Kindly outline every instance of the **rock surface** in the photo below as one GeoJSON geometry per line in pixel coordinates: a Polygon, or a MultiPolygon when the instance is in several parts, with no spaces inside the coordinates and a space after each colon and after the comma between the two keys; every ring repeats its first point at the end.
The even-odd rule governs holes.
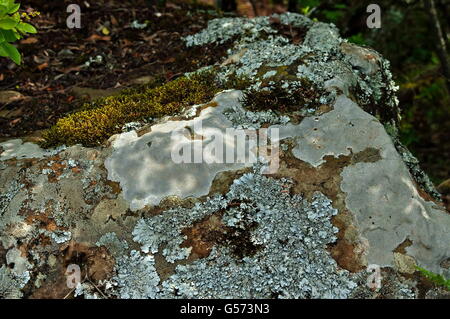
{"type": "Polygon", "coordinates": [[[222,91],[210,103],[192,106],[183,113],[160,119],[156,123],[114,136],[102,147],[89,148],[78,145],[45,150],[34,144],[13,139],[0,144],[0,296],[10,298],[24,297],[37,298],[80,296],[87,298],[398,298],[439,297],[446,293],[435,287],[423,285],[416,265],[450,278],[450,215],[434,197],[434,189],[406,150],[400,147],[395,135],[395,126],[399,112],[388,64],[377,52],[348,43],[339,37],[337,28],[296,14],[283,14],[270,17],[216,19],[203,31],[186,39],[187,47],[234,40],[228,58],[214,66],[219,82],[237,75],[252,79],[247,89],[222,91]],[[287,92],[316,90],[321,96],[302,100],[302,106],[280,113],[276,104],[269,110],[248,110],[247,92],[272,92],[277,85],[287,92]],[[232,128],[244,128],[248,134],[265,132],[270,138],[268,146],[250,138],[242,145],[235,145],[232,128]],[[242,146],[248,151],[247,161],[224,161],[215,143],[219,137],[235,154],[242,146]],[[195,163],[178,163],[173,160],[173,151],[190,148],[202,150],[203,159],[195,163]],[[75,287],[67,287],[66,269],[74,264],[79,266],[84,280],[75,287]],[[281,34],[281,26],[290,26],[304,36],[299,43],[281,34]],[[373,268],[380,271],[380,286],[372,288],[373,268]],[[261,152],[266,146],[270,154],[261,152]]]}

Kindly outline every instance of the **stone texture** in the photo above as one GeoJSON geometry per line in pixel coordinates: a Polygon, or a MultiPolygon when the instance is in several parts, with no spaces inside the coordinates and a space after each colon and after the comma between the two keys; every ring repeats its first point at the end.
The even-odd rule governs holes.
{"type": "MultiPolygon", "coordinates": [[[[215,298],[219,297],[260,298],[416,298],[420,295],[432,298],[446,294],[431,286],[424,292],[415,265],[449,277],[450,214],[431,195],[433,189],[418,181],[417,164],[384,127],[394,127],[398,109],[388,64],[377,52],[345,42],[335,27],[293,13],[271,17],[306,32],[303,42],[295,43],[277,34],[268,17],[211,20],[207,29],[186,39],[188,47],[236,39],[225,61],[217,61],[218,80],[226,80],[233,72],[253,77],[252,90],[271,89],[276,79],[287,90],[300,89],[305,78],[323,93],[316,108],[301,104],[298,112],[279,114],[276,104],[270,111],[247,111],[242,98],[247,91],[229,90],[218,94],[210,103],[192,106],[183,113],[161,119],[154,124],[135,123],[96,149],[78,145],[47,150],[18,138],[0,143],[0,261],[0,296],[10,298],[51,296],[59,299],[71,294],[88,298],[215,298]],[[235,148],[227,129],[237,127],[267,129],[271,138],[269,148],[279,155],[279,170],[264,175],[269,157],[261,158],[259,163],[217,163],[216,154],[210,153],[211,163],[176,164],[170,152],[178,146],[195,146],[201,141],[210,146],[209,133],[218,133],[235,148]],[[78,262],[83,273],[94,281],[80,283],[72,293],[66,284],[66,266],[78,262]],[[381,289],[371,290],[367,285],[371,274],[366,268],[377,264],[383,279],[381,289]],[[365,108],[368,101],[378,106],[374,111],[365,108]],[[173,132],[181,133],[174,140],[173,132]]],[[[246,145],[255,158],[259,148],[247,140],[246,145]]]]}

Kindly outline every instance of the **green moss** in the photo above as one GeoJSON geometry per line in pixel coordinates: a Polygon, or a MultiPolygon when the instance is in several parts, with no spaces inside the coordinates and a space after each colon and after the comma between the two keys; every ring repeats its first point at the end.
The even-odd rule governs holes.
{"type": "Polygon", "coordinates": [[[291,65],[287,66],[280,66],[274,67],[263,65],[258,70],[257,77],[263,84],[264,87],[267,83],[271,82],[294,81],[299,81],[298,77],[296,76],[297,64],[293,63],[294,66],[291,65]],[[267,72],[276,72],[275,74],[269,77],[265,78],[264,77],[267,72]]]}
{"type": "Polygon", "coordinates": [[[441,286],[445,288],[450,291],[450,279],[447,279],[442,276],[442,275],[434,273],[425,269],[421,267],[417,266],[417,270],[419,270],[422,275],[432,282],[439,286],[441,286]]]}
{"type": "Polygon", "coordinates": [[[229,89],[244,90],[248,88],[253,82],[249,77],[243,76],[238,76],[234,73],[232,73],[228,75],[226,80],[223,84],[224,88],[229,89]]]}
{"type": "Polygon", "coordinates": [[[43,133],[44,147],[49,147],[63,144],[68,145],[81,144],[85,146],[93,146],[101,144],[113,134],[120,133],[123,125],[130,122],[176,114],[188,106],[208,102],[220,89],[215,83],[215,74],[211,72],[203,72],[187,77],[181,77],[158,87],[151,87],[152,85],[124,91],[119,95],[100,99],[83,106],[82,110],[58,120],[55,125],[43,133]]]}

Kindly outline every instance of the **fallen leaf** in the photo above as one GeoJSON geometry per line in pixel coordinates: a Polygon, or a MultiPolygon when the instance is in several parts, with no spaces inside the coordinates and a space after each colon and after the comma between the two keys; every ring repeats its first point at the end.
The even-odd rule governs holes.
{"type": "Polygon", "coordinates": [[[109,36],[102,36],[95,34],[92,35],[88,38],[85,40],[89,41],[94,42],[98,40],[101,41],[110,41],[111,39],[111,37],[109,36]]]}
{"type": "Polygon", "coordinates": [[[25,96],[19,92],[8,90],[4,91],[0,91],[0,104],[7,104],[12,102],[15,101],[21,100],[25,98],[25,96]]]}
{"type": "Polygon", "coordinates": [[[134,45],[133,44],[133,42],[126,39],[123,39],[122,42],[122,47],[126,47],[134,45]]]}
{"type": "Polygon", "coordinates": [[[167,64],[172,63],[176,61],[175,57],[170,57],[162,61],[162,63],[167,64]]]}
{"type": "Polygon", "coordinates": [[[31,37],[24,39],[19,42],[22,44],[33,44],[38,42],[38,39],[35,37],[31,37]]]}
{"type": "Polygon", "coordinates": [[[108,28],[104,27],[101,29],[102,34],[107,35],[111,34],[110,33],[110,30],[108,28]]]}
{"type": "Polygon", "coordinates": [[[38,70],[42,71],[43,70],[48,67],[48,63],[46,62],[43,63],[37,66],[38,70]]]}
{"type": "Polygon", "coordinates": [[[81,67],[79,66],[73,66],[75,67],[70,67],[63,69],[57,69],[57,71],[62,72],[65,74],[69,73],[74,71],[77,72],[81,70],[81,67]]]}
{"type": "Polygon", "coordinates": [[[10,121],[10,125],[13,126],[14,126],[22,120],[22,118],[17,118],[17,119],[10,121]]]}
{"type": "Polygon", "coordinates": [[[112,26],[113,25],[118,25],[118,23],[117,19],[113,16],[111,14],[110,18],[112,26]]]}

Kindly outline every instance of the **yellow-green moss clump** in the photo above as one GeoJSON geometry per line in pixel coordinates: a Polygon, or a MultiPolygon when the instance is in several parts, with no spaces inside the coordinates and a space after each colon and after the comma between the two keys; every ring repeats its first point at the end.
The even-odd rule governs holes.
{"type": "Polygon", "coordinates": [[[100,99],[94,102],[86,104],[81,111],[76,112],[58,120],[54,126],[44,132],[43,137],[45,141],[42,146],[47,147],[65,144],[68,145],[81,144],[85,146],[93,146],[101,144],[113,134],[120,133],[123,125],[130,122],[176,114],[188,106],[208,102],[220,89],[215,83],[215,73],[206,71],[186,77],[181,77],[158,87],[138,90],[128,90],[119,95],[100,99]]]}

